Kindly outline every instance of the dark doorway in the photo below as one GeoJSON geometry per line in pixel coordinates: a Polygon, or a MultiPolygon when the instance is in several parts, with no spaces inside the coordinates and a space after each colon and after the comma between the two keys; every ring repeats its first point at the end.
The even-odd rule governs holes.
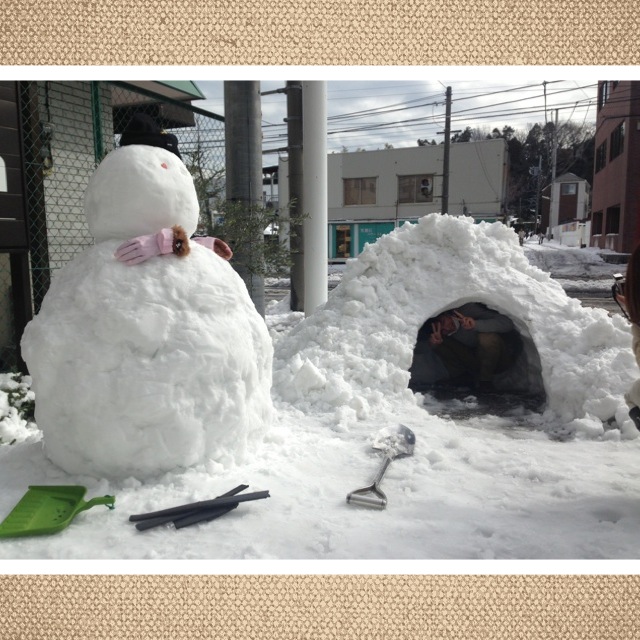
{"type": "Polygon", "coordinates": [[[526,326],[523,322],[480,302],[472,302],[448,308],[425,321],[417,333],[410,373],[409,387],[416,393],[438,390],[446,390],[453,392],[512,393],[544,397],[544,386],[542,378],[540,357],[526,326]]]}

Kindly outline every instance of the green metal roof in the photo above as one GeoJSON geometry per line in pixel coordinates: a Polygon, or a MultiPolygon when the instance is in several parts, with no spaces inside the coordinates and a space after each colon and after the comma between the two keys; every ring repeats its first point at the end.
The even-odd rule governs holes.
{"type": "Polygon", "coordinates": [[[195,83],[191,81],[158,81],[158,84],[164,85],[189,96],[194,99],[205,99],[206,96],[202,93],[195,83]]]}

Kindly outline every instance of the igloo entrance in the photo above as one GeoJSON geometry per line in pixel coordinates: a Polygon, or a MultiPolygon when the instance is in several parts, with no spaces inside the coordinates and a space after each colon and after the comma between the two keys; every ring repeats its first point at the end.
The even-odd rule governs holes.
{"type": "Polygon", "coordinates": [[[437,389],[467,389],[520,394],[545,398],[540,357],[525,323],[501,310],[480,302],[468,302],[464,304],[449,306],[425,321],[418,330],[410,370],[409,388],[416,393],[437,389]]]}

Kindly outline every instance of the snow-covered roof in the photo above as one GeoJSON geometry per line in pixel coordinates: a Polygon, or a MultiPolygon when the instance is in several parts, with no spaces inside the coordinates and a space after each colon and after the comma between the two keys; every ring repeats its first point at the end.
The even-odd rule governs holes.
{"type": "Polygon", "coordinates": [[[586,179],[582,178],[571,172],[568,172],[556,177],[555,182],[588,182],[586,179]]]}

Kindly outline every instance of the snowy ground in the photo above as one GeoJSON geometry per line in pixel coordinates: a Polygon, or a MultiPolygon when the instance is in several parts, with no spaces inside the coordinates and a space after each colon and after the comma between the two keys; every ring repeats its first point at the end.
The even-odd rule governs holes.
{"type": "MultiPolygon", "coordinates": [[[[568,437],[550,437],[546,415],[519,402],[485,405],[476,397],[440,400],[434,396],[380,403],[373,408],[359,407],[347,389],[342,391],[351,403],[348,410],[324,412],[313,399],[316,370],[308,370],[309,402],[289,402],[279,394],[275,401],[278,419],[253,457],[239,468],[202,467],[165,475],[144,483],[132,478],[117,482],[67,474],[44,457],[40,432],[9,409],[6,392],[0,392],[0,520],[6,516],[31,484],[80,484],[87,487],[87,498],[107,494],[116,495],[115,511],[99,506],[78,515],[69,527],[56,535],[0,540],[0,559],[120,559],[301,560],[596,559],[630,559],[639,557],[640,506],[640,441],[634,428],[605,425],[591,418],[582,420],[568,437]],[[128,520],[128,515],[215,497],[244,482],[253,490],[270,490],[270,499],[247,503],[217,521],[177,530],[167,526],[139,533],[128,520]],[[389,504],[384,511],[348,506],[345,500],[347,493],[372,481],[381,459],[369,445],[377,430],[400,422],[416,432],[415,455],[393,461],[382,482],[389,504]]],[[[552,242],[540,246],[534,239],[524,246],[528,262],[560,279],[565,288],[588,275],[595,286],[610,287],[610,275],[624,267],[605,263],[594,249],[569,249],[552,242]]],[[[303,314],[289,312],[285,301],[270,305],[266,319],[276,347],[303,323],[303,314]]],[[[620,363],[627,380],[630,376],[632,357],[621,346],[620,363]]],[[[610,329],[605,312],[589,314],[605,332],[610,329]]],[[[193,570],[219,571],[221,565],[197,563],[193,570]]],[[[409,572],[422,565],[409,564],[401,565],[409,572]]],[[[241,571],[256,565],[242,563],[241,571]]],[[[5,374],[3,388],[11,384],[5,374]]],[[[624,325],[616,320],[616,332],[624,325]]]]}

